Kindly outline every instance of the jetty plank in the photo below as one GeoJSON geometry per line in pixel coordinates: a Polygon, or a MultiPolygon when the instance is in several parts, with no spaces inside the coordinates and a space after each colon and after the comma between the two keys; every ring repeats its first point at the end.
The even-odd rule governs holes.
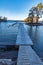
{"type": "Polygon", "coordinates": [[[23,44],[28,45],[33,45],[32,41],[29,36],[24,26],[25,24],[24,23],[20,23],[18,28],[18,32],[17,36],[16,45],[25,45],[23,44]]]}
{"type": "Polygon", "coordinates": [[[17,62],[17,65],[42,65],[42,63],[39,57],[35,52],[30,46],[20,46],[19,49],[17,62]]]}

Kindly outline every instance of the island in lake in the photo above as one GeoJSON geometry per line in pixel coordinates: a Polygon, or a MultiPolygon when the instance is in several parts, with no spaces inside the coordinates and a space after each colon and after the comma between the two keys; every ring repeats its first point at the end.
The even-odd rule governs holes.
{"type": "Polygon", "coordinates": [[[40,18],[42,18],[43,11],[43,7],[42,3],[40,3],[36,6],[32,7],[29,11],[28,17],[24,20],[25,23],[31,25],[43,25],[42,21],[39,21],[40,18]]]}

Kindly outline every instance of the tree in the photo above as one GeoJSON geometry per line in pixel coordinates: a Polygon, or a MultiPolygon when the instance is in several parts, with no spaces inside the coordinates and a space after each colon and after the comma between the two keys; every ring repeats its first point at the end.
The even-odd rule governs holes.
{"type": "Polygon", "coordinates": [[[34,15],[33,8],[32,8],[28,11],[30,11],[29,16],[31,19],[31,23],[33,23],[33,19],[34,15]]]}
{"type": "Polygon", "coordinates": [[[2,16],[0,16],[0,21],[2,18],[2,16]]]}
{"type": "Polygon", "coordinates": [[[42,16],[43,12],[43,7],[42,3],[39,3],[36,7],[32,7],[30,10],[29,17],[31,17],[32,19],[31,23],[32,22],[33,22],[33,17],[37,16],[35,17],[37,17],[37,21],[38,23],[38,19],[42,16]]]}

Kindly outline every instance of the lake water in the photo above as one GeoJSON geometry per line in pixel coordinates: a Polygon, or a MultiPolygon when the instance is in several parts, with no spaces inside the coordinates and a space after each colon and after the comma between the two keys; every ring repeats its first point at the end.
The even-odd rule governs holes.
{"type": "Polygon", "coordinates": [[[32,39],[33,43],[33,48],[36,52],[41,58],[42,60],[43,58],[43,26],[32,26],[26,25],[28,34],[29,34],[31,39],[32,39]]]}
{"type": "MultiPolygon", "coordinates": [[[[13,26],[10,26],[8,29],[8,26],[14,24],[12,23],[16,23],[13,21],[9,21],[7,22],[0,22],[0,45],[15,45],[16,44],[16,40],[18,31],[18,24],[17,24],[13,26]]],[[[33,43],[33,48],[39,56],[43,58],[43,26],[32,26],[26,25],[26,27],[28,34],[29,34],[31,39],[32,39],[33,43]]]]}
{"type": "Polygon", "coordinates": [[[14,25],[16,26],[10,26],[9,28],[9,25],[11,25],[17,22],[12,21],[9,21],[7,22],[0,22],[0,45],[4,45],[2,44],[9,45],[15,45],[17,36],[18,30],[18,24],[14,25]]]}

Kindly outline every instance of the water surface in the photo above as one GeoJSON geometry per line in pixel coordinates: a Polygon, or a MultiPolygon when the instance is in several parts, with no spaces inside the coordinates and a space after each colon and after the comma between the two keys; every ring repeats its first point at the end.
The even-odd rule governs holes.
{"type": "Polygon", "coordinates": [[[6,44],[4,45],[10,45],[8,44],[12,45],[16,43],[16,39],[18,31],[18,24],[17,24],[13,26],[8,27],[8,26],[13,24],[17,22],[12,21],[8,21],[6,22],[0,22],[0,45],[6,44]]]}
{"type": "Polygon", "coordinates": [[[43,26],[31,26],[27,25],[26,28],[27,26],[27,31],[29,35],[33,42],[33,48],[40,57],[43,58],[43,26]]]}
{"type": "MultiPolygon", "coordinates": [[[[16,44],[17,34],[18,33],[18,24],[15,25],[13,26],[11,26],[8,28],[9,25],[11,25],[16,22],[15,21],[0,22],[0,45],[15,45],[16,44]]],[[[33,48],[40,57],[43,58],[43,26],[29,26],[29,25],[26,25],[26,27],[25,28],[27,29],[28,36],[29,35],[33,42],[33,48]]],[[[17,22],[17,21],[16,21],[17,22]]]]}

